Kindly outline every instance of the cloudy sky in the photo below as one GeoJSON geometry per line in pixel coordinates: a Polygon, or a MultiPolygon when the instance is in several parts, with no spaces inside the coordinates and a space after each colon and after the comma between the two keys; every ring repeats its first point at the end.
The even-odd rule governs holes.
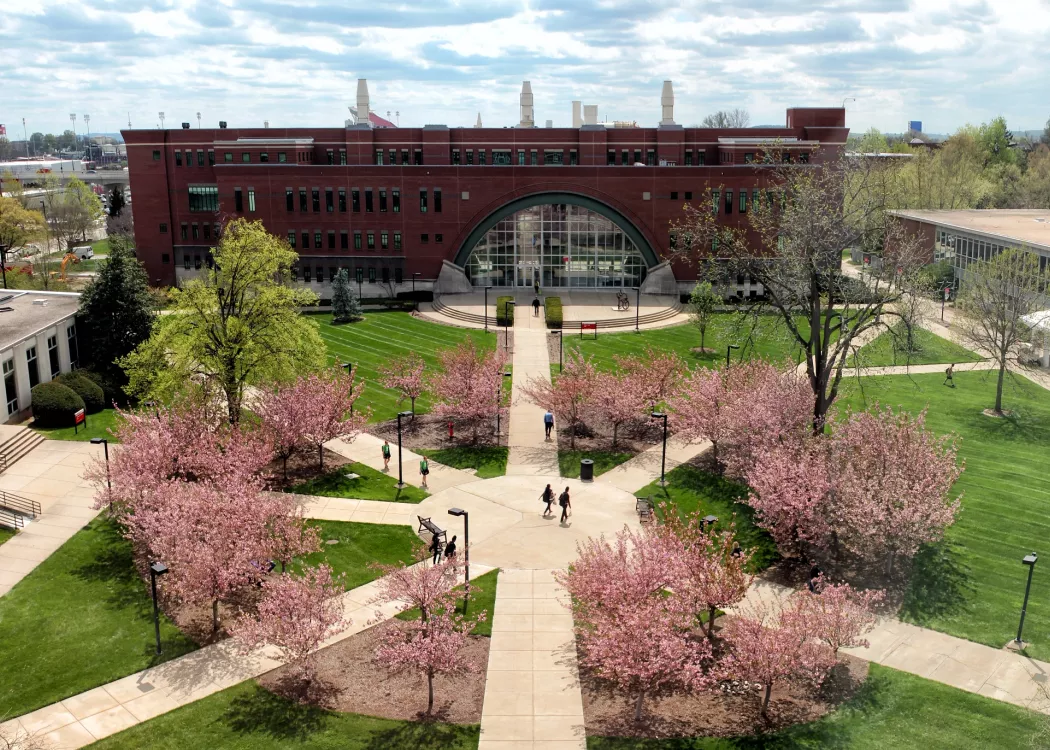
{"type": "Polygon", "coordinates": [[[750,110],[753,124],[781,124],[787,106],[840,106],[846,96],[850,128],[900,132],[911,118],[924,121],[926,132],[945,132],[1004,113],[1014,130],[1041,128],[1050,114],[1050,0],[709,0],[705,2],[638,0],[78,0],[7,1],[0,17],[0,118],[11,136],[21,137],[23,116],[31,133],[68,129],[70,113],[78,113],[77,131],[84,132],[83,113],[90,113],[92,132],[113,131],[128,126],[156,127],[161,109],[169,127],[201,117],[206,126],[225,118],[232,125],[331,126],[343,123],[359,77],[368,78],[374,111],[400,113],[400,124],[472,125],[479,111],[486,127],[516,124],[521,80],[531,79],[538,122],[570,125],[572,99],[598,104],[600,118],[657,123],[661,81],[673,79],[677,96],[676,121],[689,126],[717,109],[739,107],[750,110]]]}

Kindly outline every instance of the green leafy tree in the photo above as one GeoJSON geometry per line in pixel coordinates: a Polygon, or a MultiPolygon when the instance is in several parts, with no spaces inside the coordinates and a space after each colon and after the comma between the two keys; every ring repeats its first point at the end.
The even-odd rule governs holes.
{"type": "Polygon", "coordinates": [[[88,231],[95,226],[104,215],[101,199],[93,192],[91,186],[74,177],[67,183],[63,202],[64,213],[63,220],[67,236],[70,243],[77,241],[86,241],[88,231]]]}
{"type": "Polygon", "coordinates": [[[1050,119],[1048,119],[1043,131],[1041,138],[1042,143],[1046,145],[1050,145],[1050,119]]]}
{"type": "Polygon", "coordinates": [[[118,185],[113,188],[109,198],[109,217],[119,217],[121,214],[126,204],[122,187],[118,185]]]}
{"type": "Polygon", "coordinates": [[[0,245],[6,246],[8,253],[13,253],[23,248],[30,242],[42,239],[45,235],[45,224],[43,215],[39,212],[26,209],[16,198],[0,197],[0,245]]]}
{"type": "Polygon", "coordinates": [[[704,350],[706,331],[714,315],[717,305],[721,303],[722,299],[714,290],[710,282],[703,281],[696,284],[690,295],[689,306],[691,320],[701,333],[701,350],[704,350]]]}
{"type": "Polygon", "coordinates": [[[28,207],[28,203],[22,183],[16,178],[10,170],[5,170],[0,181],[0,187],[2,187],[2,191],[8,197],[16,200],[24,207],[28,207]]]}
{"type": "Polygon", "coordinates": [[[978,131],[978,140],[984,154],[987,165],[1004,164],[1016,164],[1018,160],[1017,153],[1013,147],[1013,134],[1008,130],[1005,118],[1001,116],[994,119],[989,123],[983,124],[978,131]]]}
{"type": "Polygon", "coordinates": [[[227,224],[214,255],[214,267],[171,294],[172,313],[159,318],[149,339],[121,362],[129,377],[130,393],[165,401],[191,381],[220,392],[226,403],[230,422],[238,424],[247,388],[265,383],[287,382],[299,375],[320,370],[326,363],[325,347],[315,322],[300,314],[300,307],[316,303],[316,296],[308,290],[291,287],[288,283],[297,255],[284,240],[268,233],[260,221],[250,222],[242,218],[227,224]]]}
{"type": "Polygon", "coordinates": [[[340,324],[359,320],[363,317],[360,302],[351,290],[346,269],[341,268],[333,282],[332,306],[333,310],[333,323],[340,324]]]}
{"type": "Polygon", "coordinates": [[[148,285],[148,274],[135,256],[126,238],[115,237],[111,239],[111,248],[108,261],[100,265],[98,272],[81,295],[78,314],[86,345],[81,350],[91,369],[123,384],[126,378],[118,363],[149,338],[155,320],[154,301],[148,285]]]}
{"type": "Polygon", "coordinates": [[[1022,207],[1029,208],[1050,208],[1050,147],[1041,143],[1028,157],[1027,168],[1021,181],[1020,190],[1022,207]]]}

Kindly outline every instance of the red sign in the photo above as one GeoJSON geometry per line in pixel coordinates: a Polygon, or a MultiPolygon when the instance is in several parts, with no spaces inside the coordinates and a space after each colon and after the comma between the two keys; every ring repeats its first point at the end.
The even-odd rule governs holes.
{"type": "Polygon", "coordinates": [[[597,326],[597,322],[581,322],[581,330],[595,330],[596,332],[597,326]]]}
{"type": "Polygon", "coordinates": [[[80,408],[75,414],[75,424],[82,424],[85,420],[85,410],[80,408]]]}
{"type": "Polygon", "coordinates": [[[6,128],[4,124],[0,124],[0,136],[6,136],[6,128]]]}

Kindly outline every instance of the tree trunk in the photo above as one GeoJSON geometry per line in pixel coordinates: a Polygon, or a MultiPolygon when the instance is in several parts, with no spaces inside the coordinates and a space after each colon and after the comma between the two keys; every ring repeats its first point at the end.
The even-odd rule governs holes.
{"type": "Polygon", "coordinates": [[[1000,415],[1002,411],[1002,396],[1006,367],[1005,356],[1000,362],[1000,366],[997,381],[997,385],[995,405],[995,412],[1000,415]]]}
{"type": "Polygon", "coordinates": [[[890,550],[888,556],[887,561],[886,574],[887,578],[893,577],[892,576],[895,559],[895,550],[890,550]]]}
{"type": "Polygon", "coordinates": [[[428,701],[427,714],[431,715],[434,703],[434,673],[433,669],[429,669],[427,674],[428,684],[428,701]]]}
{"type": "Polygon", "coordinates": [[[641,722],[642,714],[643,703],[645,695],[645,691],[639,691],[635,703],[635,709],[634,720],[637,722],[641,722]]]}
{"type": "Polygon", "coordinates": [[[214,599],[212,607],[213,623],[213,635],[217,633],[219,628],[218,607],[219,603],[218,599],[214,599]]]}
{"type": "Polygon", "coordinates": [[[410,397],[411,399],[411,409],[413,418],[414,420],[415,414],[415,402],[416,398],[414,397],[410,397]]]}
{"type": "Polygon", "coordinates": [[[706,326],[702,326],[704,327],[700,327],[701,339],[701,354],[705,350],[705,338],[706,326]]]}
{"type": "Polygon", "coordinates": [[[765,684],[763,701],[762,702],[760,714],[763,719],[768,719],[767,710],[771,695],[772,683],[765,684]]]}
{"type": "Polygon", "coordinates": [[[617,446],[618,423],[614,423],[613,444],[613,449],[615,450],[617,446]]]}
{"type": "Polygon", "coordinates": [[[319,444],[319,467],[320,471],[323,471],[323,444],[319,444]]]}
{"type": "Polygon", "coordinates": [[[282,460],[283,460],[283,472],[284,480],[287,481],[287,456],[284,456],[282,460]]]}
{"type": "Polygon", "coordinates": [[[714,638],[714,628],[716,616],[716,606],[710,604],[709,608],[708,633],[707,632],[709,640],[713,642],[714,638]]]}
{"type": "Polygon", "coordinates": [[[570,450],[575,450],[575,441],[576,423],[571,421],[570,426],[570,450]]]}

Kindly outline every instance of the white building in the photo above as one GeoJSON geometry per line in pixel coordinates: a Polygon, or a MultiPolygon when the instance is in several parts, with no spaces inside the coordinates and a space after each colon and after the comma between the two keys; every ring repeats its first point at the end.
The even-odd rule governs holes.
{"type": "Polygon", "coordinates": [[[77,368],[80,355],[75,320],[80,295],[75,293],[10,290],[0,290],[0,358],[4,383],[5,409],[3,413],[6,422],[17,422],[27,418],[31,404],[31,389],[39,383],[48,382],[60,374],[77,368]]]}

